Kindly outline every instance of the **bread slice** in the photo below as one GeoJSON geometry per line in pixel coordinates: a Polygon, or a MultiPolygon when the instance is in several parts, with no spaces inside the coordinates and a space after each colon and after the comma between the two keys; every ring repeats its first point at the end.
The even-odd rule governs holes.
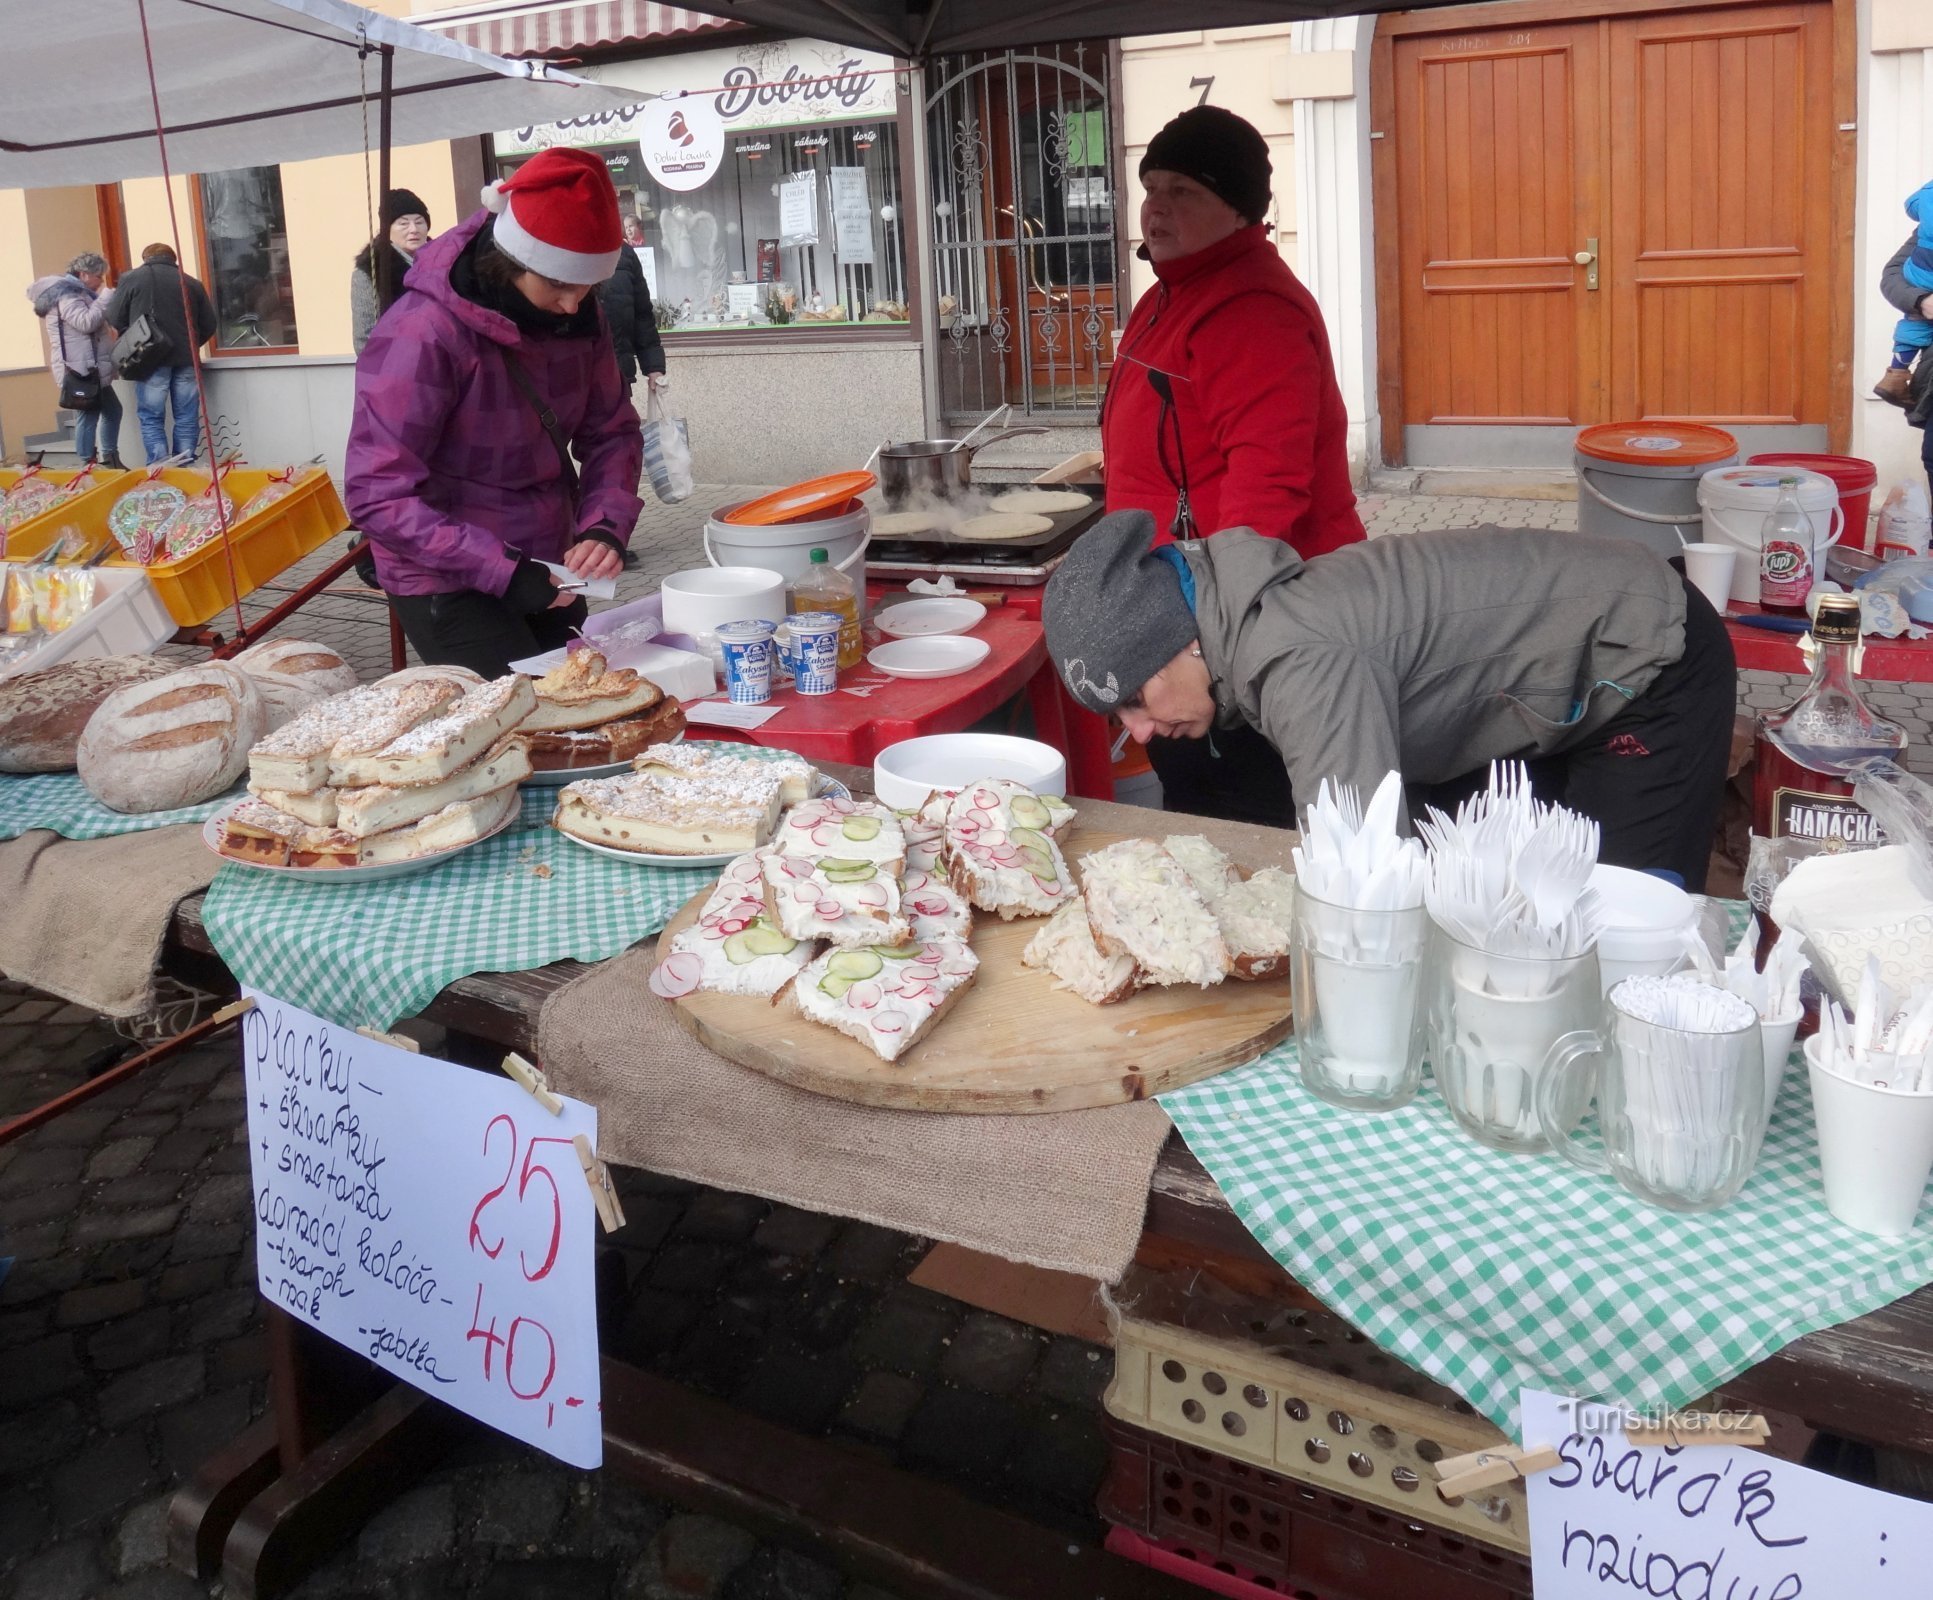
{"type": "Polygon", "coordinates": [[[674,937],[672,950],[696,955],[701,963],[697,988],[716,992],[769,998],[780,992],[817,953],[817,946],[787,936],[769,915],[763,896],[764,885],[757,853],[747,853],[729,863],[695,923],[674,937]]]}
{"type": "Polygon", "coordinates": [[[1095,1005],[1107,1005],[1125,999],[1140,986],[1139,968],[1130,956],[1104,954],[1094,942],[1084,896],[1077,895],[1057,911],[1032,937],[1022,953],[1023,966],[1048,972],[1058,986],[1095,1005]]]}
{"type": "Polygon", "coordinates": [[[952,887],[975,907],[995,912],[1004,919],[1051,915],[1075,895],[1075,886],[1056,842],[1046,829],[1056,813],[1023,786],[985,783],[968,786],[949,802],[944,831],[943,858],[952,887]]]}
{"type": "Polygon", "coordinates": [[[873,944],[896,945],[911,937],[911,924],[902,910],[899,887],[892,873],[868,861],[833,858],[814,860],[771,848],[758,853],[766,887],[766,902],[779,926],[789,937],[805,940],[826,939],[836,946],[853,947],[873,944]]]}
{"type": "Polygon", "coordinates": [[[901,827],[906,846],[904,868],[907,873],[942,870],[944,830],[944,800],[939,815],[929,819],[927,807],[914,811],[899,811],[895,813],[901,827]]]}
{"type": "Polygon", "coordinates": [[[1161,844],[1181,866],[1202,898],[1211,905],[1220,894],[1242,880],[1229,856],[1218,847],[1201,835],[1179,835],[1166,837],[1161,844]]]}
{"type": "Polygon", "coordinates": [[[991,778],[981,780],[948,798],[949,815],[965,796],[967,811],[979,810],[995,817],[999,826],[1010,828],[1029,828],[1058,838],[1075,818],[1076,810],[1064,797],[1042,794],[1015,780],[991,778]]]}
{"type": "Polygon", "coordinates": [[[780,782],[782,804],[795,807],[810,798],[820,774],[802,759],[788,756],[774,759],[735,754],[693,745],[658,743],[633,760],[633,771],[702,780],[715,777],[728,779],[760,775],[774,777],[780,782]]]}
{"type": "Polygon", "coordinates": [[[809,858],[830,857],[871,862],[896,875],[905,857],[905,841],[896,816],[889,808],[876,803],[825,798],[794,805],[786,814],[772,842],[780,851],[809,858]]]}
{"type": "Polygon", "coordinates": [[[757,849],[770,838],[780,811],[780,783],[765,776],[727,784],[632,773],[612,778],[580,780],[563,787],[552,823],[560,831],[617,849],[646,853],[694,855],[739,854],[757,849]]]}
{"type": "Polygon", "coordinates": [[[544,732],[589,729],[614,720],[636,716],[654,707],[665,698],[661,689],[628,668],[610,670],[603,655],[592,649],[573,651],[563,662],[535,682],[536,705],[526,721],[532,732],[544,732]]]}
{"type": "Polygon", "coordinates": [[[481,798],[453,803],[407,826],[392,829],[360,840],[360,864],[377,865],[409,860],[476,842],[500,826],[520,804],[515,786],[481,798]]]}
{"type": "Polygon", "coordinates": [[[514,786],[530,775],[530,763],[521,742],[514,737],[505,739],[475,763],[437,783],[408,786],[376,785],[325,792],[336,799],[334,824],[353,837],[365,838],[411,824],[458,802],[476,800],[514,786]]]}
{"type": "Polygon", "coordinates": [[[376,749],[362,748],[362,741],[339,740],[330,760],[330,781],[339,788],[373,785],[410,786],[440,783],[494,746],[522,722],[536,702],[527,677],[513,674],[471,689],[438,716],[419,723],[376,749]]]}
{"type": "Polygon", "coordinates": [[[1148,984],[1213,986],[1228,976],[1233,960],[1215,917],[1175,858],[1153,840],[1128,838],[1081,859],[1082,883],[1095,944],[1104,954],[1130,956],[1148,984]]]}
{"type": "Polygon", "coordinates": [[[579,770],[629,762],[650,749],[676,737],[687,726],[680,702],[668,697],[650,710],[634,717],[622,718],[587,729],[532,732],[527,722],[517,731],[528,752],[533,770],[541,772],[579,770]]]}
{"type": "Polygon", "coordinates": [[[1232,975],[1245,980],[1262,980],[1287,970],[1295,891],[1295,878],[1282,869],[1270,867],[1257,870],[1247,879],[1227,888],[1210,903],[1233,957],[1232,975]]]}
{"type": "Polygon", "coordinates": [[[352,749],[378,749],[458,699],[464,690],[448,678],[423,678],[401,683],[385,680],[337,695],[305,710],[281,728],[255,743],[248,754],[251,787],[295,793],[312,793],[327,783],[332,753],[340,743],[352,749]]]}
{"type": "Polygon", "coordinates": [[[949,939],[964,941],[969,938],[973,922],[972,907],[944,878],[933,872],[908,868],[902,881],[900,905],[911,924],[911,936],[916,940],[949,939]]]}
{"type": "Polygon", "coordinates": [[[805,1017],[849,1035],[890,1063],[909,1053],[974,980],[979,960],[965,943],[943,940],[897,946],[829,950],[805,968],[794,982],[791,991],[805,1017]]]}
{"type": "Polygon", "coordinates": [[[337,821],[337,791],[326,786],[308,793],[261,788],[251,781],[250,792],[267,805],[312,827],[333,828],[337,821]]]}

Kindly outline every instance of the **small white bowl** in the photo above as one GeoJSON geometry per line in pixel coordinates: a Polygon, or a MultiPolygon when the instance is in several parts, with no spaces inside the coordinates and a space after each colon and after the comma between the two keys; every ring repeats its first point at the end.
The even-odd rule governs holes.
{"type": "Polygon", "coordinates": [[[1067,774],[1065,756],[1046,743],[1002,734],[960,733],[926,736],[896,743],[879,752],[873,769],[874,791],[881,802],[905,811],[920,806],[934,789],[954,791],[986,778],[1005,778],[1020,782],[1041,795],[1065,795],[1067,774]]]}
{"type": "Polygon", "coordinates": [[[959,598],[922,598],[897,603],[876,612],[875,619],[881,631],[895,638],[905,638],[967,634],[984,618],[987,609],[981,602],[959,598]]]}
{"type": "Polygon", "coordinates": [[[665,632],[690,636],[711,632],[729,622],[758,619],[779,623],[785,619],[785,578],[775,570],[750,567],[706,567],[669,574],[661,583],[663,621],[665,632]]]}
{"type": "Polygon", "coordinates": [[[868,662],[878,670],[897,677],[919,679],[939,678],[967,672],[980,665],[990,653],[991,646],[986,640],[955,635],[933,635],[894,641],[874,648],[867,655],[868,662]]]}

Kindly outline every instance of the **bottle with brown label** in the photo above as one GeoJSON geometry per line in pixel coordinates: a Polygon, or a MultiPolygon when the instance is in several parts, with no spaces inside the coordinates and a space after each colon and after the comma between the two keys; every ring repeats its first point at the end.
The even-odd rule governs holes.
{"type": "Polygon", "coordinates": [[[1752,864],[1746,879],[1751,900],[1764,913],[1773,890],[1797,860],[1819,852],[1873,847],[1885,842],[1874,819],[1853,797],[1853,786],[1844,774],[1857,762],[1874,757],[1898,758],[1907,741],[1906,730],[1874,713],[1861,696],[1855,675],[1860,636],[1860,604],[1855,595],[1822,595],[1811,629],[1816,650],[1811,680],[1799,698],[1786,708],[1759,716],[1755,749],[1752,864]]]}

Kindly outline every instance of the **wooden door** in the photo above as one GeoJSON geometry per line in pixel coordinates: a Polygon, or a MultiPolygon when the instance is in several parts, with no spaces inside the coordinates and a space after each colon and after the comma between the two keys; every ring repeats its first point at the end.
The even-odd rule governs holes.
{"type": "Polygon", "coordinates": [[[1656,417],[1746,426],[1822,425],[1832,417],[1834,232],[1833,13],[1829,0],[1645,7],[1634,0],[1599,0],[1598,17],[1572,21],[1576,8],[1529,0],[1523,6],[1485,5],[1467,14],[1484,25],[1458,31],[1455,9],[1391,19],[1386,127],[1394,144],[1394,182],[1378,189],[1384,295],[1394,302],[1397,398],[1385,390],[1385,414],[1415,425],[1575,426],[1656,417]]]}
{"type": "Polygon", "coordinates": [[[1594,22],[1578,25],[1400,38],[1395,51],[1404,421],[1413,424],[1568,424],[1586,419],[1594,407],[1602,372],[1600,303],[1573,262],[1602,206],[1600,121],[1601,31],[1594,22]]]}
{"type": "Polygon", "coordinates": [[[1684,418],[1744,425],[1822,422],[1827,417],[1831,361],[1831,17],[1826,5],[1797,4],[1624,19],[1610,28],[1609,78],[1618,116],[1610,123],[1611,227],[1604,242],[1612,342],[1611,419],[1684,418]]]}

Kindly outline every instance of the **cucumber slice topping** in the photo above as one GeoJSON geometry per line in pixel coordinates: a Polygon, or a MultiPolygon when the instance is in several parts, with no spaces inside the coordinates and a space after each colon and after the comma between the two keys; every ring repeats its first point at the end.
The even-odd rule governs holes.
{"type": "Polygon", "coordinates": [[[1039,829],[1047,825],[1050,819],[1049,809],[1043,802],[1030,795],[1018,795],[1012,798],[1010,808],[1013,819],[1020,829],[1039,829]]]}
{"type": "Polygon", "coordinates": [[[857,842],[866,842],[876,838],[880,831],[880,823],[877,818],[868,816],[855,816],[846,818],[842,825],[842,831],[845,837],[857,842]]]}
{"type": "Polygon", "coordinates": [[[916,941],[891,947],[881,946],[871,947],[881,956],[896,960],[910,960],[916,958],[921,952],[921,947],[916,941]]]}
{"type": "Polygon", "coordinates": [[[838,951],[830,958],[827,969],[829,974],[852,982],[876,976],[883,968],[883,963],[879,954],[870,948],[838,951]]]}
{"type": "Polygon", "coordinates": [[[829,973],[820,982],[818,986],[823,993],[835,1000],[842,998],[851,986],[852,979],[829,973]]]}
{"type": "Polygon", "coordinates": [[[728,936],[723,943],[724,952],[731,963],[741,965],[750,963],[756,960],[762,952],[754,947],[751,933],[742,931],[728,936]]]}
{"type": "Polygon", "coordinates": [[[841,860],[829,858],[821,862],[824,875],[829,882],[841,884],[861,883],[874,879],[878,874],[878,867],[871,862],[841,860]]]}
{"type": "MultiPolygon", "coordinates": [[[[740,934],[732,937],[743,939],[748,949],[760,956],[787,954],[796,948],[798,942],[762,920],[740,934]]],[[[728,939],[727,948],[729,954],[730,943],[728,939]]]]}

